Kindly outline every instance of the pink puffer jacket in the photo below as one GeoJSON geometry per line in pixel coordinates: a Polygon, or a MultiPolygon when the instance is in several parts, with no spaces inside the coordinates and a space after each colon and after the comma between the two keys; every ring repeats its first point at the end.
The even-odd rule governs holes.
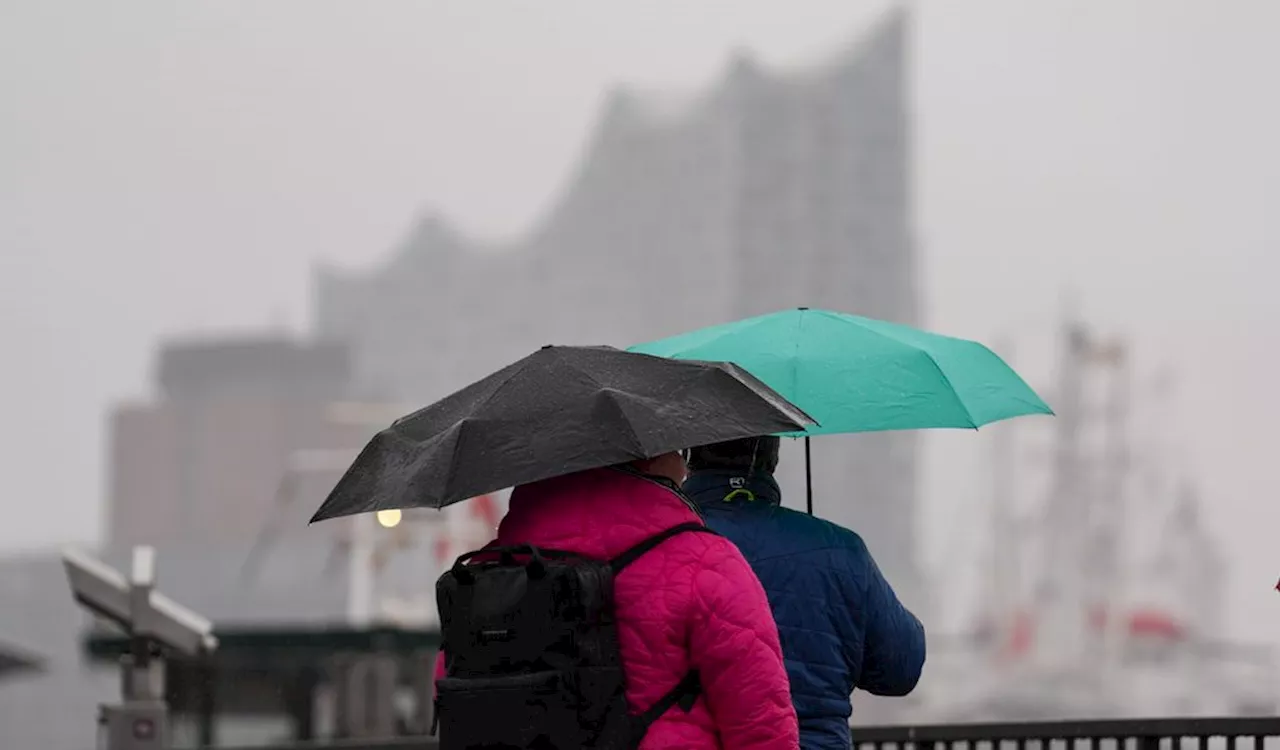
{"type": "MultiPolygon", "coordinates": [[[[656,702],[692,668],[699,670],[704,692],[689,714],[673,707],[650,728],[640,750],[798,750],[798,728],[776,629],[765,593],[745,559],[732,543],[715,535],[684,533],[664,542],[623,571],[615,583],[621,652],[628,678],[627,697],[633,712],[641,712],[656,702]]],[[[616,469],[597,469],[520,487],[512,493],[509,512],[499,526],[498,545],[530,544],[568,550],[604,559],[616,556],[643,539],[670,527],[701,519],[685,499],[661,483],[616,469]]],[[[442,676],[443,660],[438,660],[437,677],[442,676]]]]}

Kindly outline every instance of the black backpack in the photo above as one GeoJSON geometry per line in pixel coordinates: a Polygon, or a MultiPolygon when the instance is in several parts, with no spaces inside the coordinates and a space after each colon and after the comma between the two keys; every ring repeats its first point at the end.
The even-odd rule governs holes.
{"type": "Polygon", "coordinates": [[[639,715],[630,713],[624,693],[626,683],[619,646],[614,604],[614,580],[628,565],[669,538],[685,532],[714,533],[701,523],[690,521],[649,537],[612,560],[598,560],[566,551],[538,548],[528,545],[482,549],[462,555],[436,584],[447,676],[437,682],[433,732],[438,729],[441,750],[577,750],[635,750],[650,725],[675,705],[688,713],[702,690],[696,671],[691,671],[654,705],[639,715]],[[493,555],[497,561],[463,564],[473,557],[493,555]]]}

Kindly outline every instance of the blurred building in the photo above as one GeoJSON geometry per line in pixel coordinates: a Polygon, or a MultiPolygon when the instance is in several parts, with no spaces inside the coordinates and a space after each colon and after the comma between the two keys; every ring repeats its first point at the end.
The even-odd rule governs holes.
{"type": "Polygon", "coordinates": [[[252,336],[234,339],[176,341],[160,347],[155,372],[156,399],[118,406],[110,416],[107,542],[112,546],[199,538],[205,540],[250,538],[259,533],[275,511],[276,496],[291,456],[299,450],[359,449],[370,432],[370,426],[332,418],[334,406],[349,393],[349,361],[342,345],[305,343],[274,336],[252,336]]]}
{"type": "MultiPolygon", "coordinates": [[[[574,176],[552,209],[524,238],[504,246],[485,246],[466,237],[441,216],[426,215],[384,264],[359,271],[319,269],[315,284],[318,335],[350,345],[355,383],[375,397],[422,402],[434,400],[545,343],[629,345],[695,327],[795,306],[828,307],[910,324],[920,319],[911,193],[912,164],[906,15],[898,11],[829,63],[812,70],[778,73],[763,69],[745,54],[734,59],[718,85],[691,96],[665,96],[620,88],[612,92],[574,176]]],[[[814,440],[816,506],[822,514],[861,531],[896,585],[915,589],[915,517],[918,450],[915,435],[902,433],[814,440]]],[[[783,456],[784,484],[801,504],[803,469],[798,451],[783,456]]]]}
{"type": "MultiPolygon", "coordinates": [[[[107,537],[100,553],[109,564],[126,569],[132,545],[145,542],[157,548],[160,588],[212,620],[218,628],[345,627],[349,602],[348,523],[308,528],[307,521],[348,460],[361,448],[371,432],[394,419],[395,409],[345,400],[352,393],[348,355],[341,344],[316,344],[268,334],[213,340],[181,340],[162,345],[156,358],[154,400],[118,406],[110,415],[107,537]],[[333,456],[299,469],[298,455],[333,456]]],[[[0,604],[0,633],[43,657],[40,671],[10,672],[0,687],[0,746],[92,748],[96,703],[118,696],[118,678],[113,669],[88,664],[80,652],[89,619],[73,602],[58,556],[52,552],[0,559],[0,604]]],[[[229,717],[221,728],[223,742],[245,743],[289,736],[287,717],[268,712],[261,716],[229,717]]],[[[432,550],[426,546],[416,555],[389,556],[378,573],[393,580],[415,580],[428,590],[437,575],[432,550]]],[[[389,531],[375,539],[378,551],[392,541],[389,531]]],[[[4,649],[0,647],[0,671],[4,671],[4,649]]]]}

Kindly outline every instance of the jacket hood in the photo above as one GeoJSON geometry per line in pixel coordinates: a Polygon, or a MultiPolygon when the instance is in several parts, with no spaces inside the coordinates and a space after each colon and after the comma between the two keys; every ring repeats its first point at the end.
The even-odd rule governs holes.
{"type": "Polygon", "coordinates": [[[683,487],[685,493],[700,507],[713,503],[729,502],[758,503],[777,506],[781,504],[781,489],[772,475],[762,472],[745,473],[740,471],[718,469],[700,471],[691,473],[683,487]]]}
{"type": "Polygon", "coordinates": [[[535,543],[554,547],[558,545],[597,557],[612,557],[646,537],[681,523],[703,520],[696,506],[672,481],[640,473],[630,468],[610,467],[579,472],[517,487],[512,491],[508,512],[499,526],[498,539],[501,544],[535,543]]]}

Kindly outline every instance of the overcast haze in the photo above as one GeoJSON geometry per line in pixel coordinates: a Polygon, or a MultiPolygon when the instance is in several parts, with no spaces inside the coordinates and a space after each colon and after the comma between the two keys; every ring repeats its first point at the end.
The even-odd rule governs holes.
{"type": "MultiPolygon", "coordinates": [[[[25,548],[96,536],[99,528],[105,408],[114,400],[148,395],[153,344],[166,334],[279,325],[306,331],[309,269],[316,260],[358,267],[381,259],[423,209],[439,210],[479,237],[515,236],[547,206],[574,166],[609,86],[625,81],[647,89],[698,90],[722,74],[735,47],[747,48],[771,68],[805,67],[840,52],[889,4],[836,2],[379,2],[84,2],[0,0],[0,336],[7,347],[0,382],[7,428],[0,434],[0,469],[7,479],[0,547],[25,548]]],[[[1275,379],[1279,216],[1271,207],[1280,189],[1279,4],[1268,0],[965,0],[935,0],[914,6],[918,227],[925,258],[928,325],[943,332],[980,338],[1015,337],[1027,373],[1040,384],[1063,289],[1073,288],[1090,322],[1128,335],[1146,372],[1167,365],[1177,374],[1177,412],[1160,423],[1202,485],[1216,531],[1229,548],[1236,634],[1270,639],[1280,618],[1280,596],[1270,590],[1280,572],[1280,480],[1272,464],[1280,403],[1267,389],[1275,379]]],[[[976,551],[980,543],[958,545],[941,531],[962,527],[976,541],[982,524],[967,519],[984,480],[978,438],[956,433],[931,440],[926,550],[976,551]]]]}

